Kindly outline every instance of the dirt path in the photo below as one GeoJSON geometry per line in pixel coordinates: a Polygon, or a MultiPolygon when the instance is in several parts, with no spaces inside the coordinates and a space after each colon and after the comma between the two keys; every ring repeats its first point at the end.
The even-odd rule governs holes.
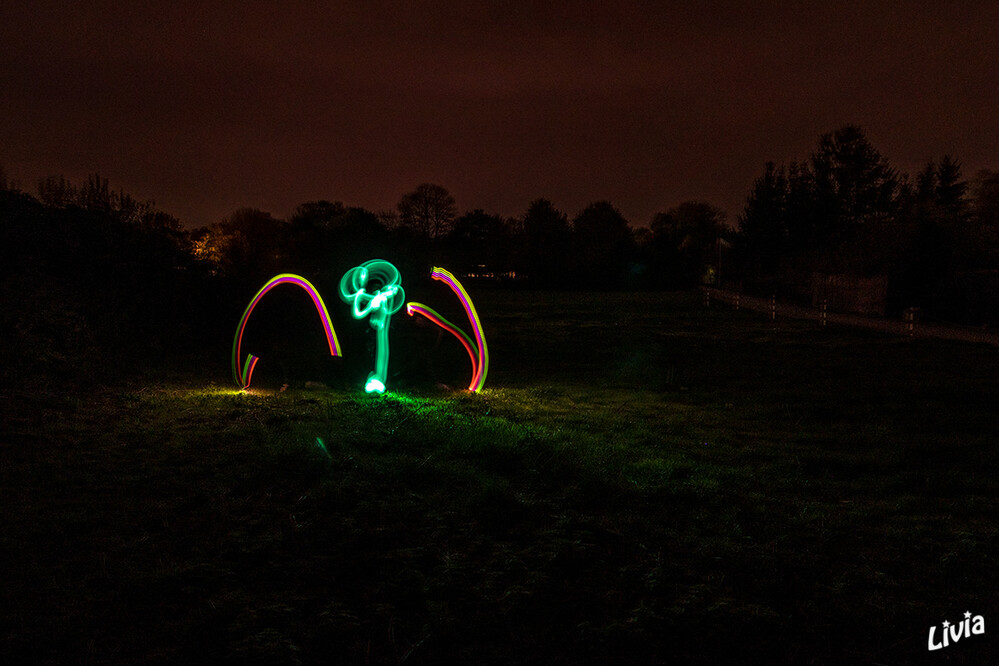
{"type": "MultiPolygon", "coordinates": [[[[983,343],[999,347],[999,333],[985,328],[953,326],[916,321],[912,322],[901,321],[855,314],[827,312],[825,316],[828,323],[877,330],[896,335],[926,338],[936,338],[983,343]]],[[[721,301],[737,307],[749,309],[770,314],[775,309],[777,318],[809,319],[818,321],[822,320],[823,313],[819,309],[808,308],[769,299],[749,296],[729,291],[706,286],[703,290],[711,302],[721,301]]]]}

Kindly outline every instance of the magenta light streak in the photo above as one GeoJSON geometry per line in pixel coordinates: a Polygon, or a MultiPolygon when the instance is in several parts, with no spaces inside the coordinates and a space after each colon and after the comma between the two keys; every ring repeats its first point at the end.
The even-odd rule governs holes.
{"type": "Polygon", "coordinates": [[[479,318],[470,298],[464,288],[450,272],[440,267],[434,267],[430,277],[445,282],[458,297],[464,308],[474,333],[478,356],[478,362],[469,389],[475,392],[480,391],[484,385],[486,374],[488,370],[488,351],[479,318]]]}
{"type": "Polygon", "coordinates": [[[340,356],[339,344],[327,309],[320,295],[313,285],[303,277],[292,274],[279,274],[268,281],[256,294],[244,312],[237,329],[232,352],[232,366],[234,379],[241,388],[248,388],[251,380],[253,371],[259,358],[251,354],[247,356],[245,364],[241,370],[239,366],[239,359],[241,355],[241,346],[243,333],[250,315],[263,296],[273,288],[281,284],[293,284],[303,289],[308,293],[320,316],[329,346],[331,356],[340,356]]]}

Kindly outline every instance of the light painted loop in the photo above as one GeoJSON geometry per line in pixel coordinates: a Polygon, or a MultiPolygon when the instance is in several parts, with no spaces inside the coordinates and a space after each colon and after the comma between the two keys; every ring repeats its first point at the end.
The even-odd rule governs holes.
{"type": "Polygon", "coordinates": [[[389,352],[388,329],[391,316],[402,308],[405,300],[405,293],[401,285],[401,277],[397,268],[392,264],[383,260],[370,260],[347,271],[342,278],[340,284],[340,298],[352,306],[352,314],[357,319],[368,318],[370,325],[377,331],[376,358],[375,368],[369,375],[364,389],[368,392],[383,393],[385,389],[389,352]]]}
{"type": "Polygon", "coordinates": [[[371,326],[378,329],[387,323],[388,317],[401,309],[405,299],[405,294],[401,286],[401,277],[396,267],[387,261],[379,260],[371,260],[346,272],[341,280],[340,293],[342,300],[352,305],[352,314],[357,319],[370,317],[371,326]],[[372,285],[377,287],[373,290],[369,290],[372,285]]]}

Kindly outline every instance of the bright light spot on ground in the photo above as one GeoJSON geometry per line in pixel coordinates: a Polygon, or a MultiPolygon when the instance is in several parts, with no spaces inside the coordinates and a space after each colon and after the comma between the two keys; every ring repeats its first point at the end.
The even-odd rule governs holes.
{"type": "Polygon", "coordinates": [[[232,389],[212,386],[201,389],[192,389],[184,391],[183,390],[174,392],[175,395],[193,399],[197,398],[216,397],[236,397],[248,393],[248,391],[241,389],[232,389]]]}

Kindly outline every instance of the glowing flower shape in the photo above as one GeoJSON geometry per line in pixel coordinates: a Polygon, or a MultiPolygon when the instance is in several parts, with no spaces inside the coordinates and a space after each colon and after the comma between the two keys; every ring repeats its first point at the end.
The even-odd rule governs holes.
{"type": "Polygon", "coordinates": [[[405,293],[401,285],[401,277],[396,267],[387,261],[379,260],[370,260],[346,272],[340,282],[340,297],[347,303],[352,305],[352,314],[357,319],[368,318],[370,324],[377,332],[375,370],[369,375],[364,388],[368,392],[384,393],[389,354],[388,335],[389,323],[392,315],[400,310],[405,300],[405,293]]]}

